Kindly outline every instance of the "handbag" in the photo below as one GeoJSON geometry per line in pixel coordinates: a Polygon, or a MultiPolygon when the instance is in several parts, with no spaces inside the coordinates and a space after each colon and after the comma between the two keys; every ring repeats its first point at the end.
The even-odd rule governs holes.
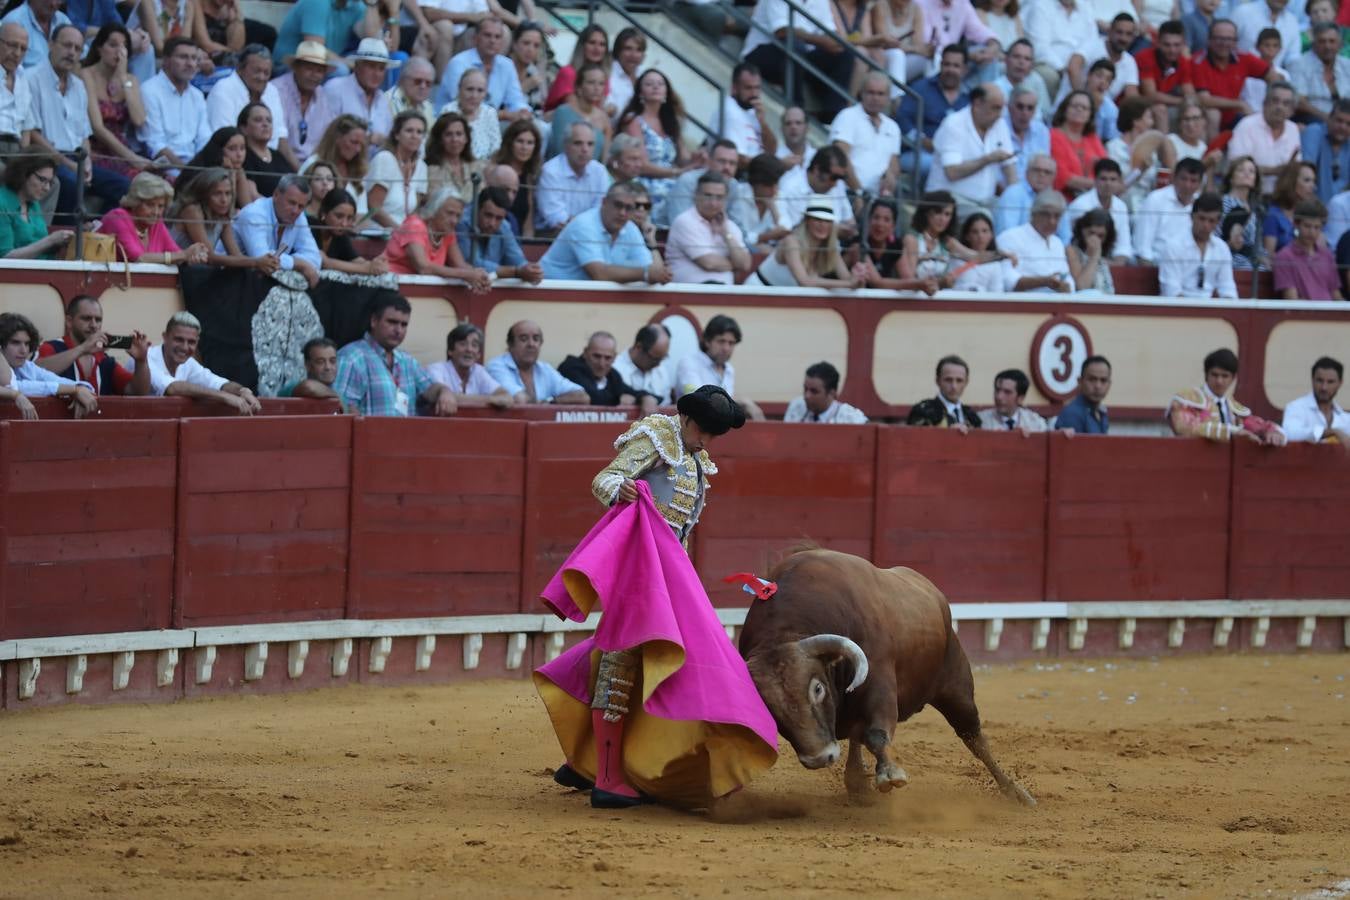
{"type": "Polygon", "coordinates": [[[86,232],[83,236],[81,256],[76,256],[77,240],[72,240],[66,244],[64,258],[71,261],[80,260],[94,262],[113,263],[117,261],[118,249],[114,236],[95,232],[86,232]]]}

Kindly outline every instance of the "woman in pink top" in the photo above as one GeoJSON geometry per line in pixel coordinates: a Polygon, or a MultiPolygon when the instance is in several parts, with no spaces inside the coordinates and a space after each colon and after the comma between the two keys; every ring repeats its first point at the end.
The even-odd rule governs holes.
{"type": "Polygon", "coordinates": [[[184,250],[177,245],[164,224],[163,217],[167,205],[174,197],[174,190],[165,180],[154,174],[143,172],[135,177],[121,203],[121,208],[112,210],[103,216],[99,231],[113,236],[127,259],[132,262],[160,263],[170,265],[186,262],[190,264],[201,264],[207,262],[208,250],[204,244],[196,243],[184,250]]]}
{"type": "Polygon", "coordinates": [[[457,244],[456,229],[465,204],[452,185],[446,185],[431,194],[413,214],[409,215],[391,237],[385,251],[390,271],[397,274],[431,275],[462,280],[476,293],[490,288],[491,280],[485,270],[469,266],[457,244]]]}

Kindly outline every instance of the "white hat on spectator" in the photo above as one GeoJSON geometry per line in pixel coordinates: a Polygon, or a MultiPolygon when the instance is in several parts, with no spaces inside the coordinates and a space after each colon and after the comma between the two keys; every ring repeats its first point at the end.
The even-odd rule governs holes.
{"type": "Polygon", "coordinates": [[[838,221],[833,199],[828,195],[816,193],[812,195],[807,204],[804,216],[833,223],[838,221]]]}
{"type": "Polygon", "coordinates": [[[397,67],[401,65],[401,61],[390,60],[389,52],[383,38],[362,38],[359,44],[355,55],[348,57],[347,61],[350,65],[360,61],[380,63],[386,67],[397,67]]]}
{"type": "Polygon", "coordinates": [[[329,61],[327,50],[323,43],[316,41],[301,41],[297,47],[296,53],[283,59],[286,66],[291,67],[297,62],[302,62],[325,66],[331,71],[337,67],[329,61]]]}

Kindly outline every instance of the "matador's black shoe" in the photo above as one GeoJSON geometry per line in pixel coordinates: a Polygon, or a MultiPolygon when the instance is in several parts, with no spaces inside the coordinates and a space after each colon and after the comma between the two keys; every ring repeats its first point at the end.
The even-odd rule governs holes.
{"type": "Polygon", "coordinates": [[[593,808],[604,809],[624,809],[642,805],[652,804],[656,801],[647,795],[639,793],[635,798],[597,788],[591,791],[590,803],[593,808]]]}
{"type": "Polygon", "coordinates": [[[594,783],[583,776],[569,765],[565,763],[555,771],[553,777],[555,782],[562,786],[579,791],[591,791],[594,787],[594,783]]]}

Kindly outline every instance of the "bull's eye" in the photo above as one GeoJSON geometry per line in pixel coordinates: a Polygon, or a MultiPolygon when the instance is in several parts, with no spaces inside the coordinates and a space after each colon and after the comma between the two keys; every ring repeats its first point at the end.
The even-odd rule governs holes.
{"type": "Polygon", "coordinates": [[[818,679],[812,679],[810,687],[810,695],[812,703],[817,704],[821,703],[825,699],[826,693],[825,685],[818,679]]]}

